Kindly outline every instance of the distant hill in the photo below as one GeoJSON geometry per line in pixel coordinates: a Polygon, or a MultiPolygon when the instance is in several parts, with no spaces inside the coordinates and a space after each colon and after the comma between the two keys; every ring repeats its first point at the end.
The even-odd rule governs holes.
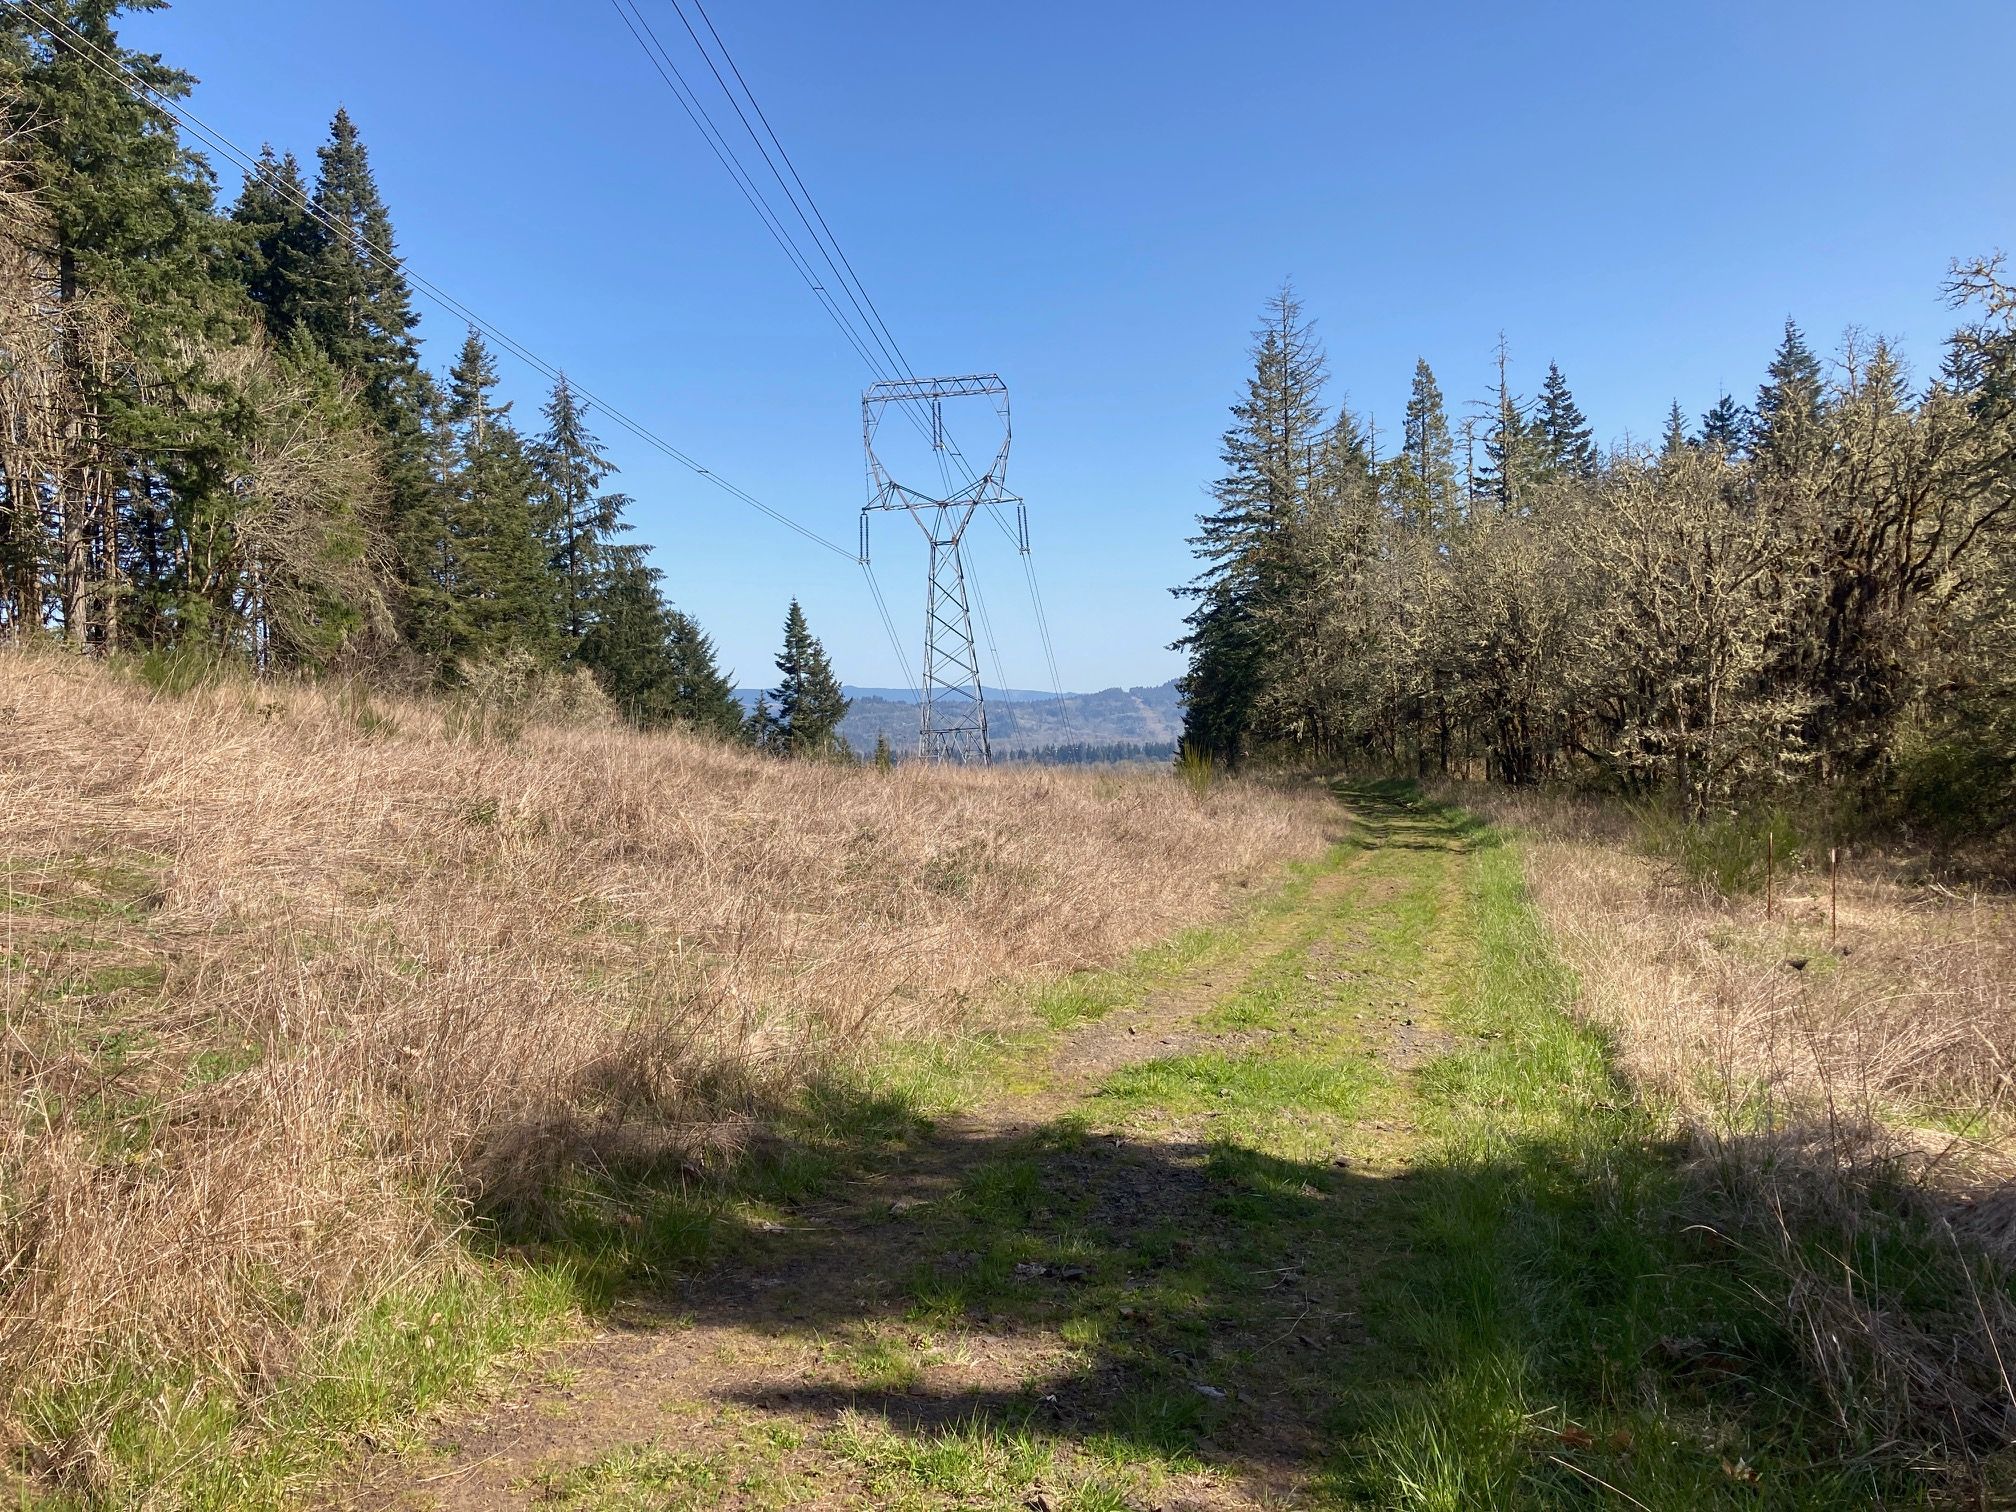
{"type": "MultiPolygon", "coordinates": [[[[1054,693],[1019,689],[987,689],[990,742],[998,751],[1039,751],[1067,745],[1137,744],[1157,748],[1173,746],[1181,731],[1182,709],[1174,679],[1157,687],[1109,688],[1090,694],[1066,693],[1061,702],[1054,693]]],[[[879,734],[885,734],[898,754],[915,749],[918,731],[917,690],[844,685],[852,704],[840,731],[857,753],[872,752],[879,734]]],[[[735,691],[745,708],[752,707],[762,690],[746,687],[735,691]]]]}
{"type": "MultiPolygon", "coordinates": [[[[909,704],[914,708],[917,701],[917,690],[912,687],[873,687],[843,684],[843,693],[851,699],[863,699],[909,704]]],[[[998,702],[1054,702],[1057,696],[1052,690],[1000,689],[989,687],[984,691],[990,707],[998,702]]],[[[751,708],[764,689],[752,688],[736,688],[735,695],[746,708],[751,708]]],[[[1080,695],[1070,694],[1066,697],[1076,697],[1080,695]]]]}
{"type": "MultiPolygon", "coordinates": [[[[1061,702],[1053,695],[998,697],[988,690],[989,742],[998,750],[1038,750],[1079,743],[1102,745],[1125,743],[1160,747],[1173,744],[1181,731],[1182,711],[1174,681],[1154,687],[1112,688],[1089,694],[1067,694],[1061,702]]],[[[856,695],[840,731],[857,752],[873,751],[878,734],[885,734],[898,753],[914,750],[918,731],[918,715],[914,690],[904,699],[870,696],[864,691],[856,695]]]]}

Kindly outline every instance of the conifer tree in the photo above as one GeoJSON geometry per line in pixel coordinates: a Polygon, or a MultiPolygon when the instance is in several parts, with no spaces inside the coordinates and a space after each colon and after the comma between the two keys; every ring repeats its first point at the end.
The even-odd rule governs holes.
{"type": "Polygon", "coordinates": [[[1718,451],[1726,457],[1735,458],[1745,455],[1750,447],[1753,427],[1753,417],[1748,409],[1736,403],[1730,395],[1723,394],[1715,405],[1703,415],[1698,441],[1701,446],[1718,451]]]}
{"type": "Polygon", "coordinates": [[[1308,503],[1311,476],[1325,431],[1320,396],[1326,363],[1291,288],[1285,287],[1271,300],[1252,349],[1254,368],[1245,399],[1233,407],[1234,424],[1224,433],[1220,455],[1226,470],[1212,490],[1214,506],[1190,542],[1203,567],[1196,579],[1176,592],[1195,601],[1186,621],[1189,633],[1175,645],[1190,653],[1190,667],[1183,680],[1186,749],[1236,763],[1250,743],[1265,668],[1271,661],[1276,611],[1288,595],[1290,534],[1308,503]]]}
{"type": "Polygon", "coordinates": [[[1685,415],[1677,397],[1672,402],[1665,424],[1660,451],[1661,460],[1671,459],[1681,456],[1693,444],[1688,433],[1685,415]]]}
{"type": "Polygon", "coordinates": [[[1558,364],[1550,362],[1540,395],[1536,426],[1549,470],[1556,474],[1585,479],[1596,477],[1601,459],[1592,438],[1592,429],[1576,404],[1558,364]]]}
{"type": "Polygon", "coordinates": [[[837,729],[849,706],[822,645],[811,633],[799,602],[794,597],[787,612],[783,647],[775,662],[781,680],[769,693],[770,706],[761,744],[766,749],[791,757],[822,757],[846,754],[846,746],[837,729]]]}
{"type": "Polygon", "coordinates": [[[1445,534],[1461,521],[1462,513],[1454,462],[1454,447],[1443,398],[1428,362],[1421,358],[1417,364],[1404,417],[1402,449],[1393,466],[1394,515],[1405,525],[1445,534]]]}
{"type": "Polygon", "coordinates": [[[658,728],[671,723],[681,715],[672,650],[673,614],[664,603],[660,588],[661,574],[646,562],[641,547],[615,549],[601,579],[592,618],[581,639],[575,656],[592,674],[622,715],[639,728],[658,728]]]}
{"type": "Polygon", "coordinates": [[[692,616],[675,609],[667,615],[666,653],[675,709],[680,720],[696,730],[731,740],[743,738],[744,714],[733,689],[732,676],[721,671],[714,643],[692,616]]]}
{"type": "Polygon", "coordinates": [[[1539,419],[1529,420],[1518,396],[1509,388],[1507,348],[1502,333],[1497,350],[1498,379],[1494,412],[1485,440],[1485,467],[1477,474],[1470,491],[1475,497],[1491,499],[1503,513],[1523,510],[1531,487],[1550,468],[1549,443],[1539,419]]]}
{"type": "Polygon", "coordinates": [[[878,730],[872,759],[873,765],[877,770],[885,772],[893,770],[895,763],[893,750],[886,731],[878,730]]]}
{"type": "Polygon", "coordinates": [[[1823,402],[1822,369],[1795,322],[1788,318],[1779,346],[1757,400],[1753,450],[1766,467],[1781,474],[1793,473],[1809,463],[1819,448],[1823,402]]]}
{"type": "Polygon", "coordinates": [[[551,567],[559,582],[559,629],[568,646],[577,643],[586,630],[598,573],[615,535],[628,529],[621,518],[631,499],[620,493],[599,493],[602,482],[616,471],[587,425],[587,413],[563,374],[558,380],[542,412],[548,427],[533,450],[545,486],[544,529],[551,567]]]}
{"type": "Polygon", "coordinates": [[[366,398],[389,436],[397,438],[418,427],[422,399],[413,297],[397,255],[392,223],[355,124],[345,109],[337,111],[328,142],[318,151],[319,172],[313,198],[316,226],[309,273],[310,293],[303,303],[302,318],[340,368],[365,383],[366,398]]]}
{"type": "Polygon", "coordinates": [[[515,644],[550,662],[558,659],[558,592],[538,523],[540,480],[522,440],[509,421],[510,404],[494,401],[498,376],[494,360],[477,332],[471,329],[451,374],[446,417],[456,439],[456,463],[448,514],[456,555],[451,593],[456,610],[456,658],[488,656],[515,644]]]}
{"type": "MultiPolygon", "coordinates": [[[[40,222],[30,255],[43,261],[54,305],[48,331],[51,394],[65,409],[37,496],[46,506],[48,539],[32,549],[49,562],[53,602],[45,612],[74,644],[113,650],[135,636],[208,619],[200,572],[192,572],[188,541],[229,529],[226,478],[232,453],[242,442],[243,413],[230,403],[229,382],[211,369],[213,340],[243,335],[246,308],[218,259],[212,183],[206,164],[177,135],[175,119],[155,99],[178,100],[194,83],[188,75],[120,44],[114,24],[121,12],[159,9],[159,0],[49,0],[59,26],[17,6],[0,10],[0,70],[13,85],[7,132],[33,188],[40,222]],[[152,97],[143,98],[94,55],[109,57],[152,97]]],[[[30,356],[20,351],[5,354],[8,368],[30,356]]]]}
{"type": "Polygon", "coordinates": [[[285,343],[307,315],[313,295],[314,266],[320,243],[320,228],[308,208],[311,201],[297,161],[291,152],[279,158],[270,145],[263,148],[256,168],[247,174],[231,218],[244,237],[238,253],[246,290],[262,312],[268,330],[278,343],[285,343]]]}

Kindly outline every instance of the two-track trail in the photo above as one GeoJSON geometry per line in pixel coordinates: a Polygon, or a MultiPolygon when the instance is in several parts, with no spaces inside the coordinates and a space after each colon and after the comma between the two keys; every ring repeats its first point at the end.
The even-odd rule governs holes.
{"type": "Polygon", "coordinates": [[[1338,1442],[1381,1377],[1380,1278],[1406,1262],[1416,1074],[1447,1043],[1441,1012],[1473,979],[1475,954],[1465,831],[1443,813],[1358,794],[1350,840],[1283,894],[1097,1013],[1014,1042],[956,1114],[911,1123],[823,1181],[739,1224],[734,1242],[614,1305],[595,1336],[550,1353],[479,1413],[434,1425],[427,1448],[382,1459],[342,1505],[409,1509],[761,1507],[1228,1508],[1317,1504],[1328,1499],[1338,1442]]]}

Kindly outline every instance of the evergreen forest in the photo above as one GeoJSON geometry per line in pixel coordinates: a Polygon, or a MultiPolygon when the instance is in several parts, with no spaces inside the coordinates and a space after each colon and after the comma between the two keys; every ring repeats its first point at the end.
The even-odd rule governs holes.
{"type": "Polygon", "coordinates": [[[844,703],[824,652],[792,604],[776,711],[747,722],[707,632],[668,600],[663,573],[626,535],[628,506],[587,404],[562,375],[532,417],[500,397],[497,361],[478,330],[449,334],[445,375],[429,368],[414,293],[358,122],[339,108],[311,164],[269,145],[232,197],[159,102],[185,97],[194,80],[154,57],[121,46],[115,23],[121,12],[159,9],[158,1],[54,0],[49,22],[20,6],[0,14],[0,638],[54,640],[103,657],[361,677],[380,687],[516,689],[585,672],[621,715],[641,728],[679,725],[788,755],[832,753],[844,703]]]}

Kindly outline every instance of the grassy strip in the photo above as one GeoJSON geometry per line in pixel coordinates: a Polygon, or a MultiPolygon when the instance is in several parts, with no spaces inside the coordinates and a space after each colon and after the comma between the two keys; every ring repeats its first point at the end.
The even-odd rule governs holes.
{"type": "Polygon", "coordinates": [[[1662,1508],[1910,1505],[1923,1489],[1874,1459],[1838,1455],[1839,1434],[1802,1374],[1768,1275],[1706,1224],[1658,1125],[1615,1078],[1601,1037],[1570,1019],[1574,982],[1555,958],[1526,899],[1515,849],[1499,842],[1472,851],[1467,898],[1478,954],[1468,989],[1451,992],[1445,1023],[1470,1041],[1421,1071],[1419,1118],[1428,1143],[1407,1184],[1411,1251],[1384,1274],[1378,1292],[1386,1344],[1337,1424],[1346,1446],[1329,1489],[1348,1504],[1429,1509],[1635,1505],[1662,1508]]]}

